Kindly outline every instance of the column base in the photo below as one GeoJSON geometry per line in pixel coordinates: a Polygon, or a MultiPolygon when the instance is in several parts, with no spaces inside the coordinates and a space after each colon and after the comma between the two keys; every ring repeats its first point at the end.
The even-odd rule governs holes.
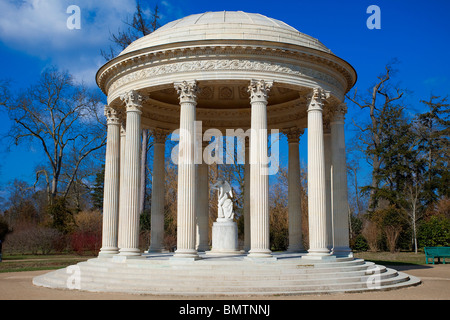
{"type": "Polygon", "coordinates": [[[144,253],[155,253],[168,252],[168,250],[167,250],[162,246],[154,246],[150,245],[149,249],[144,253]]]}
{"type": "Polygon", "coordinates": [[[302,257],[302,258],[314,260],[336,260],[336,257],[331,254],[330,250],[329,250],[326,248],[316,248],[312,249],[309,249],[307,254],[302,257]]]}
{"type": "Polygon", "coordinates": [[[197,252],[205,252],[210,250],[210,246],[208,245],[200,245],[199,247],[198,245],[197,252]]]}
{"type": "Polygon", "coordinates": [[[336,260],[336,256],[332,255],[328,249],[326,248],[321,248],[317,249],[309,249],[307,254],[303,256],[302,255],[302,259],[313,260],[330,261],[334,261],[336,260]]]}
{"type": "Polygon", "coordinates": [[[175,260],[181,261],[179,260],[186,261],[193,261],[201,259],[201,258],[196,250],[176,250],[174,256],[169,259],[177,261],[175,260]]]}
{"type": "Polygon", "coordinates": [[[336,247],[338,248],[333,248],[332,253],[337,256],[340,257],[353,257],[353,253],[351,249],[348,247],[336,247]]]}
{"type": "Polygon", "coordinates": [[[276,262],[277,260],[277,258],[271,254],[257,253],[250,253],[243,259],[255,262],[276,262]]]}
{"type": "Polygon", "coordinates": [[[101,249],[98,256],[108,258],[118,254],[119,253],[119,249],[117,248],[101,248],[101,249]]]}
{"type": "Polygon", "coordinates": [[[276,259],[272,254],[271,250],[265,249],[267,250],[261,249],[251,249],[248,253],[248,254],[246,258],[253,259],[268,259],[272,258],[276,260],[276,259]]]}
{"type": "Polygon", "coordinates": [[[141,256],[141,253],[139,249],[133,248],[121,248],[119,251],[118,257],[119,256],[125,256],[129,257],[134,256],[141,256]]]}
{"type": "Polygon", "coordinates": [[[150,249],[146,251],[144,251],[145,254],[160,253],[169,253],[170,251],[166,249],[162,248],[160,249],[150,249]]]}

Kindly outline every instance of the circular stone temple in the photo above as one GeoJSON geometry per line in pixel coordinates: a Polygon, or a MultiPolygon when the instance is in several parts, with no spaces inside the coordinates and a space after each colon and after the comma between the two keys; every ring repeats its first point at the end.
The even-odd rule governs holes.
{"type": "Polygon", "coordinates": [[[169,23],[150,34],[135,41],[116,57],[101,67],[97,74],[97,84],[109,99],[104,112],[107,118],[107,144],[105,170],[102,247],[97,258],[34,278],[33,284],[57,288],[72,288],[90,291],[110,291],[155,294],[233,294],[292,294],[353,291],[396,288],[417,284],[420,280],[400,272],[353,257],[349,242],[346,165],[344,125],[346,112],[345,95],[355,84],[357,76],[352,66],[334,54],[318,40],[300,32],[283,22],[259,14],[223,11],[192,15],[169,23]],[[242,138],[245,162],[244,208],[245,238],[242,250],[231,254],[210,252],[208,162],[203,156],[211,144],[211,133],[242,138]],[[289,246],[287,252],[275,253],[270,250],[269,227],[268,132],[280,132],[287,136],[289,153],[288,178],[289,246]],[[179,130],[177,225],[177,244],[175,252],[164,252],[164,160],[166,139],[174,130],[179,130]],[[150,248],[142,254],[139,247],[140,149],[142,129],[149,129],[154,137],[150,248]],[[300,188],[299,141],[306,128],[308,143],[308,240],[302,234],[300,188]],[[304,240],[310,245],[307,249],[303,247],[304,240]]]}

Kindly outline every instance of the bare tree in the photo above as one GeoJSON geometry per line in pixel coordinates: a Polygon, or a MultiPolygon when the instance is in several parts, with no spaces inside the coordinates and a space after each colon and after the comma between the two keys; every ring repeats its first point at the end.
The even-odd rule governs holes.
{"type": "Polygon", "coordinates": [[[128,18],[123,22],[128,28],[124,31],[118,30],[116,34],[110,34],[110,40],[115,45],[109,47],[108,51],[101,50],[101,55],[108,61],[114,58],[117,54],[115,47],[117,47],[122,50],[129,46],[132,42],[155,31],[159,26],[159,19],[160,19],[158,6],[156,5],[153,11],[146,15],[146,10],[142,8],[140,1],[137,1],[136,10],[130,22],[128,18]]]}
{"type": "Polygon", "coordinates": [[[42,168],[37,174],[37,179],[44,173],[48,179],[50,188],[50,203],[59,195],[59,184],[62,173],[63,166],[67,160],[68,151],[69,147],[78,152],[71,154],[74,164],[70,172],[66,172],[69,177],[68,182],[62,196],[66,197],[69,189],[75,178],[81,163],[91,154],[105,145],[106,135],[105,125],[99,116],[100,97],[90,91],[83,86],[74,83],[71,75],[66,72],[60,72],[54,66],[43,72],[37,84],[20,93],[5,104],[9,117],[15,122],[8,134],[14,144],[29,143],[36,143],[47,157],[48,166],[42,168]]]}
{"type": "MultiPolygon", "coordinates": [[[[122,22],[127,26],[125,31],[118,30],[116,34],[111,34],[110,39],[113,44],[107,51],[101,50],[101,55],[108,61],[114,58],[117,54],[115,47],[123,50],[127,47],[134,41],[153,32],[159,28],[159,9],[157,5],[154,7],[153,12],[146,8],[142,8],[141,1],[137,1],[136,10],[131,20],[128,19],[122,22]]],[[[142,133],[141,163],[140,211],[141,215],[145,210],[145,205],[147,178],[146,170],[147,164],[147,152],[151,146],[149,136],[149,131],[145,128],[142,133]]]]}
{"type": "MultiPolygon", "coordinates": [[[[401,99],[404,93],[397,87],[390,85],[391,76],[394,71],[392,63],[385,66],[385,73],[378,77],[378,82],[372,88],[368,96],[363,97],[358,94],[357,88],[353,91],[353,96],[347,95],[347,98],[355,104],[362,110],[369,110],[370,123],[366,125],[352,121],[354,125],[359,128],[361,133],[360,140],[365,147],[369,162],[373,168],[373,173],[375,173],[382,167],[382,157],[377,153],[372,151],[377,149],[381,141],[381,132],[382,124],[379,115],[386,106],[397,100],[401,99]]],[[[372,174],[372,178],[370,192],[369,208],[376,208],[375,191],[378,187],[379,182],[376,174],[372,174]]]]}

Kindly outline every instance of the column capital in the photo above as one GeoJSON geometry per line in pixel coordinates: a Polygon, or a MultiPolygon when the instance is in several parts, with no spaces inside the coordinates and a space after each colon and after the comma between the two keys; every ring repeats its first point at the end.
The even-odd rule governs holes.
{"type": "Polygon", "coordinates": [[[313,110],[322,111],[325,100],[329,98],[330,96],[330,92],[323,89],[319,87],[315,87],[308,95],[307,98],[308,108],[308,112],[313,110]]]}
{"type": "Polygon", "coordinates": [[[167,130],[159,128],[155,128],[151,130],[151,132],[154,138],[154,143],[164,144],[169,133],[167,130]]]}
{"type": "Polygon", "coordinates": [[[134,90],[131,90],[121,95],[120,98],[125,104],[126,110],[127,112],[132,111],[130,112],[136,111],[141,113],[142,111],[142,104],[145,99],[145,97],[134,90]]]}
{"type": "Polygon", "coordinates": [[[291,127],[293,128],[284,129],[283,128],[282,133],[285,134],[288,140],[288,143],[298,143],[301,135],[304,133],[304,129],[302,129],[295,127],[291,127]]]}
{"type": "Polygon", "coordinates": [[[331,122],[341,121],[345,120],[345,116],[347,112],[347,104],[345,103],[341,103],[331,110],[331,122]]]}
{"type": "Polygon", "coordinates": [[[267,103],[268,95],[273,85],[273,81],[257,80],[251,80],[250,84],[248,88],[248,93],[249,91],[250,95],[251,102],[262,102],[267,103]]]}
{"type": "Polygon", "coordinates": [[[323,133],[326,134],[331,134],[331,121],[327,118],[329,117],[324,117],[323,122],[323,133]]]}
{"type": "Polygon", "coordinates": [[[197,102],[197,94],[200,92],[197,81],[194,80],[189,82],[185,81],[178,83],[174,83],[174,87],[177,91],[179,97],[180,103],[191,103],[196,104],[197,102]]]}
{"type": "Polygon", "coordinates": [[[104,115],[106,116],[108,125],[116,125],[120,124],[120,112],[115,108],[109,106],[105,106],[104,111],[104,115]]]}

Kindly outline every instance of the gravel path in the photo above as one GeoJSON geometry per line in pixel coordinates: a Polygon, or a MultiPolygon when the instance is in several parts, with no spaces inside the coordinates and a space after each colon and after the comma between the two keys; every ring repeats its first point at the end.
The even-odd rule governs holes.
{"type": "MultiPolygon", "coordinates": [[[[423,282],[418,286],[388,291],[344,294],[320,295],[280,296],[262,296],[255,297],[247,296],[225,297],[222,299],[219,296],[212,299],[217,300],[305,300],[450,300],[450,264],[438,264],[440,265],[414,266],[391,266],[395,269],[420,278],[423,282]]],[[[0,273],[0,300],[36,300],[40,299],[45,300],[211,300],[211,297],[177,297],[167,296],[133,295],[117,293],[95,293],[53,289],[37,287],[32,284],[32,278],[49,271],[34,271],[26,272],[0,273]]]]}

